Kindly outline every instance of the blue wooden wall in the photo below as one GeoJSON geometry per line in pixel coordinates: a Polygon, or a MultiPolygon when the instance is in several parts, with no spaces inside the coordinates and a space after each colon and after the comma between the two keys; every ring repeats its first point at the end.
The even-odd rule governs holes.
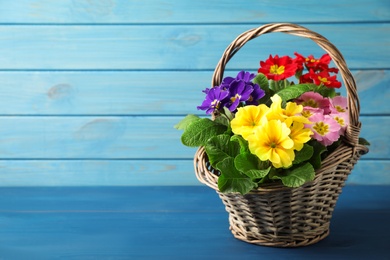
{"type": "MultiPolygon", "coordinates": [[[[361,119],[363,124],[362,135],[372,142],[371,151],[359,161],[349,180],[349,184],[390,184],[389,130],[390,126],[390,0],[267,1],[240,1],[150,0],[146,1],[114,0],[86,1],[10,0],[0,2],[0,186],[171,185],[197,185],[192,166],[192,156],[196,150],[183,147],[179,141],[180,133],[171,127],[187,113],[203,114],[196,110],[203,98],[202,90],[209,86],[213,69],[227,45],[240,33],[268,22],[289,22],[298,23],[324,35],[341,50],[356,78],[362,106],[361,119]]],[[[252,40],[230,61],[226,74],[233,74],[241,68],[256,72],[259,60],[264,59],[270,54],[291,55],[295,50],[305,54],[321,55],[323,51],[309,40],[275,33],[252,40]]]]}

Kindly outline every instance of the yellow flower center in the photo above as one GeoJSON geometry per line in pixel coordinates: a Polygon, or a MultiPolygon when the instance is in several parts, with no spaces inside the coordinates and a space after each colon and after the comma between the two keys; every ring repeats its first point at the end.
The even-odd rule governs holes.
{"type": "Polygon", "coordinates": [[[306,58],[306,62],[311,62],[312,63],[319,62],[318,58],[316,61],[316,59],[312,59],[306,58]]]}
{"type": "Polygon", "coordinates": [[[340,106],[336,105],[338,106],[335,106],[335,107],[337,111],[343,113],[341,112],[346,112],[346,110],[340,106]]]}
{"type": "Polygon", "coordinates": [[[339,117],[335,116],[337,117],[334,117],[334,118],[338,123],[340,126],[345,126],[345,120],[343,118],[339,117]]]}
{"type": "Polygon", "coordinates": [[[230,97],[232,98],[230,99],[232,103],[234,103],[236,99],[240,99],[242,97],[238,94],[237,93],[234,97],[230,97]]]}
{"type": "Polygon", "coordinates": [[[318,103],[314,100],[312,99],[310,99],[302,103],[303,106],[309,106],[314,108],[318,108],[319,107],[318,103]]]}
{"type": "Polygon", "coordinates": [[[270,74],[275,74],[279,75],[283,74],[285,70],[285,66],[279,66],[275,64],[276,65],[272,65],[270,68],[270,74]]]}
{"type": "Polygon", "coordinates": [[[327,78],[319,76],[318,75],[318,79],[323,83],[324,83],[328,82],[327,78]]]}
{"type": "Polygon", "coordinates": [[[329,131],[329,125],[325,124],[322,122],[317,122],[313,127],[314,130],[319,134],[323,136],[327,134],[329,131]]]}
{"type": "Polygon", "coordinates": [[[310,112],[312,111],[307,110],[303,110],[305,111],[302,111],[301,115],[302,113],[302,117],[303,116],[307,118],[308,118],[314,114],[310,112]]]}

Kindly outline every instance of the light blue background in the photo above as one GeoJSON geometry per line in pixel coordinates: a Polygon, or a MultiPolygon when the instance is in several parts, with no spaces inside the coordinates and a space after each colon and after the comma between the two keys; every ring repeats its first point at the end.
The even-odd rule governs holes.
{"type": "MultiPolygon", "coordinates": [[[[240,33],[270,22],[289,22],[298,23],[325,36],[341,50],[356,79],[361,102],[362,135],[372,143],[371,151],[359,161],[348,180],[348,184],[390,184],[389,168],[390,88],[390,2],[386,0],[357,0],[303,1],[196,1],[192,0],[146,1],[105,0],[100,1],[68,1],[22,0],[0,2],[0,186],[49,186],[200,185],[193,174],[192,157],[196,150],[183,147],[179,140],[181,133],[171,127],[187,113],[201,113],[195,109],[203,99],[202,90],[210,85],[212,72],[227,45],[240,33]]],[[[307,39],[275,33],[251,41],[232,59],[225,74],[233,74],[239,69],[247,69],[256,72],[259,60],[264,59],[270,54],[291,55],[296,51],[305,54],[322,55],[322,50],[307,39]]]]}

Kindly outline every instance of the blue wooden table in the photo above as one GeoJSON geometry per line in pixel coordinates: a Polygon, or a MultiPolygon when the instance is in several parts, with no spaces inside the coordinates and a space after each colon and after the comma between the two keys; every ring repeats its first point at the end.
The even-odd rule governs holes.
{"type": "Polygon", "coordinates": [[[0,259],[288,259],[390,259],[389,243],[390,239],[390,186],[350,186],[344,188],[337,205],[332,219],[330,236],[318,243],[309,247],[287,249],[258,246],[245,243],[234,238],[229,231],[227,215],[220,200],[213,190],[203,186],[159,187],[83,187],[0,188],[0,259]]]}

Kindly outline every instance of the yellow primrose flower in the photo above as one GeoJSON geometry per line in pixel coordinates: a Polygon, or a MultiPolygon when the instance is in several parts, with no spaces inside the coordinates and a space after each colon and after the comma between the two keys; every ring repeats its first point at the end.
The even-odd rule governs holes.
{"type": "Polygon", "coordinates": [[[289,137],[293,140],[294,144],[294,145],[293,149],[299,151],[303,148],[304,143],[308,142],[311,138],[311,135],[314,133],[308,128],[304,128],[304,124],[300,122],[294,122],[290,127],[290,132],[291,130],[289,137]]]}
{"type": "Polygon", "coordinates": [[[293,116],[302,112],[303,108],[303,106],[298,104],[294,102],[289,102],[286,104],[286,108],[284,112],[285,115],[291,117],[289,116],[293,116]]]}
{"type": "Polygon", "coordinates": [[[231,127],[234,134],[241,135],[245,139],[250,135],[252,135],[257,127],[267,120],[264,116],[269,109],[266,105],[262,104],[257,106],[251,105],[239,108],[238,109],[234,119],[231,122],[231,127]]]}
{"type": "Polygon", "coordinates": [[[299,105],[294,102],[289,102],[286,104],[286,108],[283,112],[286,117],[285,122],[289,128],[293,122],[299,122],[305,124],[311,124],[312,122],[306,117],[302,115],[301,114],[303,110],[303,106],[301,105],[299,105]]]}
{"type": "Polygon", "coordinates": [[[250,151],[257,156],[263,161],[269,160],[275,168],[287,167],[291,166],[295,156],[293,148],[294,144],[293,140],[289,136],[291,131],[286,125],[279,120],[271,120],[265,122],[260,126],[255,129],[255,134],[248,137],[248,142],[250,151]]]}
{"type": "Polygon", "coordinates": [[[284,114],[284,110],[281,106],[282,104],[282,100],[280,96],[276,94],[271,97],[272,103],[269,110],[267,114],[267,119],[270,120],[279,120],[283,122],[287,117],[284,114]]]}
{"type": "Polygon", "coordinates": [[[267,119],[270,120],[281,120],[281,121],[286,123],[288,127],[294,122],[300,122],[306,124],[311,124],[311,122],[305,117],[300,114],[303,110],[303,106],[299,105],[294,102],[288,102],[285,109],[282,108],[282,100],[280,96],[276,94],[270,99],[274,102],[270,105],[270,109],[268,113],[267,114],[267,119]]]}

